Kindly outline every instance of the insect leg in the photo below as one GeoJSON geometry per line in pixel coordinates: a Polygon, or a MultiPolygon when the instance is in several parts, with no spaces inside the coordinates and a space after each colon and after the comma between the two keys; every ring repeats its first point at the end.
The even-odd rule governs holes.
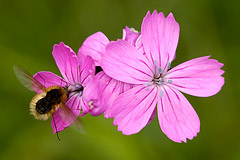
{"type": "Polygon", "coordinates": [[[45,85],[45,81],[41,75],[41,73],[40,75],[37,71],[37,73],[43,81],[44,83],[44,85],[42,86],[47,87],[45,85]]]}
{"type": "Polygon", "coordinates": [[[59,141],[60,141],[60,137],[59,137],[57,128],[53,114],[52,116],[53,120],[56,131],[56,134],[59,141]]]}

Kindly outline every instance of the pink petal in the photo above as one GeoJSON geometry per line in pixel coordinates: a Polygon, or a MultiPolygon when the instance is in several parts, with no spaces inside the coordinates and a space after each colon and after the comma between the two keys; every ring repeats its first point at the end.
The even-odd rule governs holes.
{"type": "Polygon", "coordinates": [[[141,34],[134,29],[135,28],[130,28],[126,26],[123,30],[123,37],[122,39],[128,42],[134,46],[135,48],[136,44],[136,43],[140,35],[141,34]]]}
{"type": "Polygon", "coordinates": [[[78,52],[78,56],[82,54],[91,56],[94,59],[96,66],[99,66],[98,62],[101,58],[101,53],[105,51],[105,48],[106,46],[109,42],[108,38],[101,32],[97,32],[90,36],[86,39],[81,47],[78,52]]]}
{"type": "Polygon", "coordinates": [[[59,45],[57,44],[54,45],[52,54],[61,73],[65,80],[72,84],[80,82],[79,79],[79,64],[78,59],[76,55],[73,50],[62,42],[59,45]]]}
{"type": "Polygon", "coordinates": [[[63,130],[72,124],[74,121],[78,116],[80,114],[81,98],[77,96],[72,96],[70,95],[71,98],[66,102],[66,106],[70,109],[69,111],[71,112],[67,112],[61,108],[58,109],[53,115],[52,122],[51,124],[53,129],[53,133],[59,132],[63,130]]]}
{"type": "Polygon", "coordinates": [[[98,84],[99,82],[99,87],[101,94],[102,92],[101,99],[101,105],[104,106],[105,117],[108,118],[110,117],[111,109],[112,104],[115,99],[122,93],[131,88],[131,85],[129,84],[118,81],[108,76],[103,72],[105,74],[100,78],[98,84]]]}
{"type": "Polygon", "coordinates": [[[84,114],[83,115],[87,114],[89,112],[91,115],[96,116],[100,115],[101,114],[105,111],[105,107],[102,103],[101,99],[103,94],[101,88],[103,87],[99,82],[104,74],[104,72],[100,72],[96,75],[95,75],[93,79],[87,83],[86,87],[84,88],[84,92],[83,97],[82,97],[85,102],[86,106],[84,111],[83,109],[84,114]],[[94,106],[93,108],[91,107],[94,106]]]}
{"type": "Polygon", "coordinates": [[[110,118],[111,112],[111,108],[114,101],[115,101],[117,97],[133,87],[133,85],[126,83],[118,81],[112,78],[110,78],[106,83],[105,87],[103,91],[103,94],[102,99],[103,103],[102,103],[105,107],[105,115],[104,113],[105,118],[110,118]]]}
{"type": "Polygon", "coordinates": [[[105,53],[103,53],[102,58],[101,65],[105,73],[111,77],[117,80],[128,83],[135,84],[142,84],[151,81],[152,79],[153,72],[149,66],[148,62],[145,56],[142,54],[135,48],[130,44],[128,42],[121,40],[116,41],[118,42],[111,42],[107,45],[105,53]]]}
{"type": "Polygon", "coordinates": [[[85,101],[82,97],[81,101],[81,105],[82,111],[80,117],[82,117],[88,113],[89,113],[89,109],[90,109],[88,105],[87,101],[85,101]]]}
{"type": "Polygon", "coordinates": [[[137,133],[146,126],[152,117],[154,111],[156,106],[157,100],[157,88],[153,86],[150,86],[146,87],[142,85],[139,85],[127,91],[119,96],[114,102],[112,107],[111,116],[114,117],[114,125],[118,125],[118,130],[123,132],[123,134],[128,135],[137,133]]]}
{"type": "Polygon", "coordinates": [[[56,134],[54,133],[59,132],[65,129],[71,125],[76,119],[80,112],[80,110],[74,111],[73,113],[74,117],[69,117],[69,115],[64,115],[67,113],[60,108],[53,114],[53,116],[52,120],[51,125],[53,129],[53,134],[56,134]]]}
{"type": "Polygon", "coordinates": [[[61,115],[64,114],[61,108],[59,108],[53,115],[52,122],[51,120],[51,125],[53,129],[53,134],[56,134],[54,133],[59,132],[63,130],[68,127],[71,123],[69,123],[63,120],[61,115]]]}
{"type": "Polygon", "coordinates": [[[82,106],[81,101],[82,97],[80,95],[73,92],[74,93],[70,93],[68,99],[66,103],[66,106],[74,112],[76,110],[81,110],[81,104],[82,106]]]}
{"type": "Polygon", "coordinates": [[[141,31],[142,37],[142,41],[146,55],[149,61],[153,64],[157,62],[157,65],[162,67],[164,70],[166,67],[168,62],[172,62],[175,57],[175,53],[177,46],[179,36],[179,32],[180,30],[179,25],[175,20],[171,12],[166,19],[161,11],[159,14],[156,10],[155,10],[152,15],[148,12],[142,23],[141,31]]]}
{"type": "Polygon", "coordinates": [[[82,54],[77,55],[79,56],[80,70],[80,80],[81,84],[85,86],[93,77],[95,74],[95,65],[94,61],[90,56],[86,56],[82,54]]]}
{"type": "Polygon", "coordinates": [[[141,34],[138,32],[133,28],[129,28],[126,26],[123,30],[123,37],[122,39],[128,42],[132,45],[140,52],[143,54],[145,54],[144,51],[142,42],[141,38],[141,34]]]}
{"type": "Polygon", "coordinates": [[[179,65],[175,67],[169,71],[167,76],[166,77],[172,80],[172,83],[168,85],[171,86],[181,91],[195,96],[206,97],[214,95],[220,91],[224,83],[224,79],[221,75],[225,72],[224,71],[220,69],[223,65],[223,64],[218,62],[218,61],[213,59],[209,59],[210,56],[205,56],[207,57],[202,57],[190,60],[179,65]]]}
{"type": "Polygon", "coordinates": [[[125,92],[133,87],[133,85],[126,83],[121,82],[116,80],[112,78],[107,75],[102,71],[101,73],[100,71],[98,78],[98,83],[97,81],[99,91],[101,96],[99,96],[100,100],[100,103],[98,107],[103,109],[101,110],[105,112],[105,117],[108,118],[110,117],[111,111],[111,107],[114,100],[121,94],[125,92]]]}
{"type": "Polygon", "coordinates": [[[109,108],[111,107],[112,103],[116,98],[118,95],[133,87],[133,85],[125,83],[123,83],[112,78],[108,76],[102,71],[97,74],[92,81],[90,81],[84,89],[83,99],[85,100],[87,105],[89,109],[87,111],[93,116],[97,116],[105,112],[105,117],[108,118],[109,112],[109,108]],[[90,104],[92,105],[90,107],[89,103],[90,104]]]}
{"type": "Polygon", "coordinates": [[[147,124],[148,124],[155,118],[156,114],[156,108],[155,108],[147,124]]]}
{"type": "Polygon", "coordinates": [[[159,96],[157,110],[158,108],[158,117],[160,125],[162,130],[167,136],[169,138],[174,141],[179,143],[188,141],[185,139],[193,139],[197,134],[200,130],[200,121],[197,114],[188,101],[178,90],[171,88],[167,86],[164,86],[164,90],[162,98],[160,97],[159,96]]]}
{"type": "MultiPolygon", "coordinates": [[[[39,82],[46,88],[47,88],[54,85],[58,85],[62,87],[65,87],[67,84],[67,82],[63,79],[57,75],[51,72],[46,71],[42,71],[37,73],[32,77],[35,79],[39,82]]],[[[37,93],[42,92],[42,91],[36,88],[35,90],[37,93]]]]}

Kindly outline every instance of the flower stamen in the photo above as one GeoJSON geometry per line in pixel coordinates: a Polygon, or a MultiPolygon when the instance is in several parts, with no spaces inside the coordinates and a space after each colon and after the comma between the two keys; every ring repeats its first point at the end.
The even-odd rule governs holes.
{"type": "Polygon", "coordinates": [[[160,95],[161,99],[163,97],[164,93],[163,89],[162,91],[161,89],[160,95]]]}
{"type": "Polygon", "coordinates": [[[159,85],[162,85],[163,84],[163,80],[160,76],[159,81],[159,85]]]}
{"type": "Polygon", "coordinates": [[[146,87],[150,86],[151,84],[150,83],[146,83],[145,86],[146,87]]]}
{"type": "Polygon", "coordinates": [[[157,67],[157,60],[154,60],[154,66],[157,67]]]}
{"type": "Polygon", "coordinates": [[[173,81],[169,79],[167,82],[171,84],[172,82],[173,81]]]}
{"type": "Polygon", "coordinates": [[[171,68],[171,64],[169,60],[167,63],[167,68],[170,69],[171,68]]]}
{"type": "Polygon", "coordinates": [[[158,67],[158,71],[160,75],[162,72],[162,68],[160,67],[158,67]]]}
{"type": "Polygon", "coordinates": [[[82,96],[84,88],[81,84],[75,84],[77,85],[73,85],[69,86],[69,90],[70,92],[74,92],[79,94],[79,96],[82,96]]]}

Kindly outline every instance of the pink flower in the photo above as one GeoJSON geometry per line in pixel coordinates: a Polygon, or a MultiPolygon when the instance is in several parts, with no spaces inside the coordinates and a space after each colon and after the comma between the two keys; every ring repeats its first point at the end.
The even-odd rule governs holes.
{"type": "MultiPolygon", "coordinates": [[[[102,71],[101,70],[92,80],[86,88],[87,92],[84,94],[88,95],[84,97],[87,104],[90,104],[89,108],[89,113],[94,116],[97,116],[105,112],[105,117],[108,118],[110,114],[110,110],[112,103],[116,98],[118,96],[134,86],[134,85],[126,83],[121,82],[114,79],[114,77],[112,78],[107,75],[102,71]]],[[[79,50],[78,54],[83,54],[91,56],[94,59],[96,66],[100,66],[98,62],[102,59],[101,55],[105,52],[105,48],[109,42],[108,38],[101,32],[98,32],[88,37],[84,42],[82,46],[79,50]]],[[[142,46],[140,39],[140,33],[131,28],[126,27],[123,31],[123,37],[122,39],[126,41],[132,45],[137,47],[140,49],[142,46]]]]}
{"type": "Polygon", "coordinates": [[[180,91],[196,96],[205,97],[211,96],[219,92],[224,83],[224,79],[221,75],[225,72],[219,68],[224,65],[213,59],[209,59],[210,56],[202,57],[190,60],[170,69],[171,62],[174,60],[179,36],[179,26],[171,13],[165,18],[163,13],[158,13],[155,10],[152,15],[148,12],[142,23],[141,32],[141,37],[144,53],[124,40],[119,40],[115,42],[110,42],[102,55],[102,59],[100,63],[105,73],[111,77],[123,82],[133,84],[137,86],[125,92],[116,98],[111,108],[111,113],[110,117],[114,117],[114,125],[118,125],[118,130],[127,135],[133,134],[137,133],[144,128],[155,115],[157,106],[157,111],[160,127],[167,137],[176,142],[187,142],[186,138],[191,139],[196,136],[200,129],[200,121],[194,109],[188,101],[180,91]]]}
{"type": "MultiPolygon", "coordinates": [[[[76,55],[73,50],[62,42],[59,45],[57,44],[54,45],[52,54],[59,69],[63,77],[63,79],[57,75],[47,71],[42,71],[37,73],[33,77],[45,86],[46,88],[54,85],[58,85],[62,87],[66,87],[69,92],[69,96],[67,102],[65,103],[68,108],[71,109],[72,112],[77,118],[80,113],[81,109],[86,112],[88,109],[88,107],[83,99],[85,95],[84,93],[86,92],[85,88],[90,80],[91,80],[95,73],[95,67],[94,62],[90,56],[80,55],[81,54],[76,55]]],[[[69,126],[72,122],[70,121],[66,121],[62,115],[64,112],[60,107],[53,115],[52,123],[53,133],[59,132],[63,130],[69,126]]],[[[35,92],[41,92],[39,90],[35,92]]]]}

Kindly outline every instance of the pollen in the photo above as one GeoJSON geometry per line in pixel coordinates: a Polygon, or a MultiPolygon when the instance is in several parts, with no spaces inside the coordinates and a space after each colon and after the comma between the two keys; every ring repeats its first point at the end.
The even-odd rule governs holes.
{"type": "Polygon", "coordinates": [[[94,104],[94,101],[91,101],[87,104],[91,107],[89,108],[92,109],[94,108],[93,102],[94,104]]]}

